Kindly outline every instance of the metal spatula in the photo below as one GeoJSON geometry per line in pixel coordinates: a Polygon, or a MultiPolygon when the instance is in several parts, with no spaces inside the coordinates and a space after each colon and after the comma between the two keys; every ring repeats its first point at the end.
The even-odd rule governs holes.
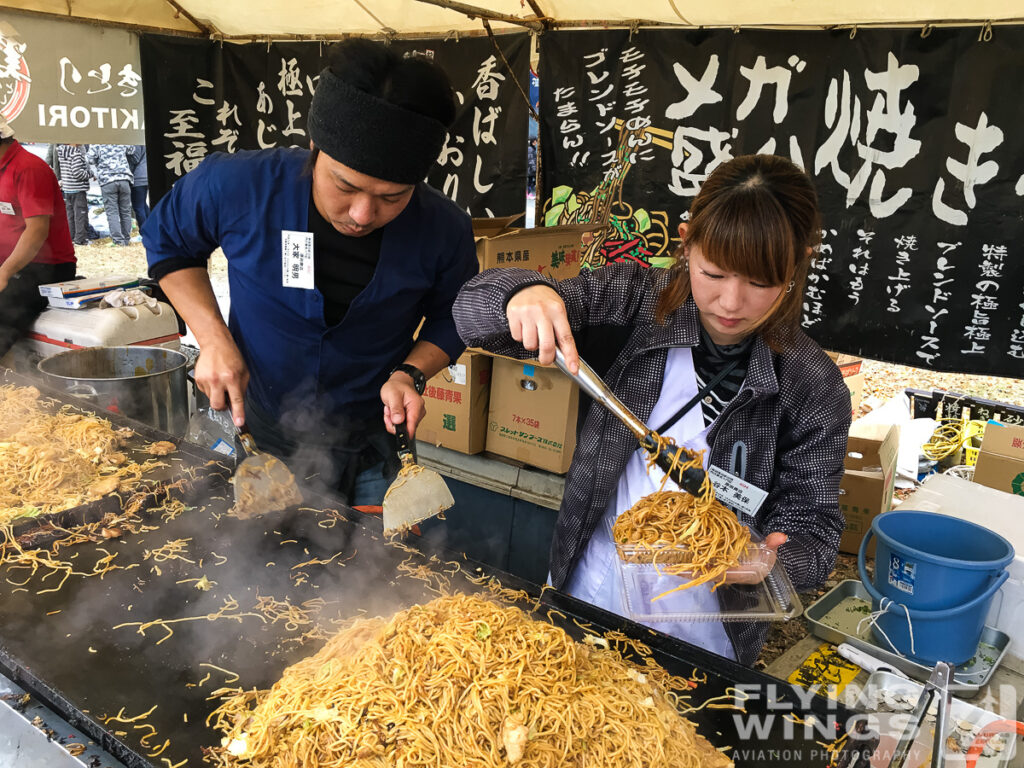
{"type": "Polygon", "coordinates": [[[453,506],[454,500],[445,482],[437,472],[424,468],[416,463],[412,442],[405,424],[395,424],[399,456],[402,466],[395,480],[386,492],[383,502],[383,520],[384,534],[389,535],[405,532],[415,524],[436,515],[453,506]]]}
{"type": "Polygon", "coordinates": [[[302,495],[296,484],[294,476],[285,464],[275,457],[259,451],[251,434],[247,429],[237,429],[238,439],[247,456],[237,467],[232,481],[234,488],[234,512],[239,518],[246,519],[284,509],[301,503],[302,495]]]}

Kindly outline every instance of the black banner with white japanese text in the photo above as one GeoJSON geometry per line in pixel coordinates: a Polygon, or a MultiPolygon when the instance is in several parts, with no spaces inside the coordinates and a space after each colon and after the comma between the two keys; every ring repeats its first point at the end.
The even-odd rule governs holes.
{"type": "MultiPolygon", "coordinates": [[[[150,193],[154,203],[182,175],[197,166],[209,152],[308,145],[307,114],[319,73],[326,64],[327,47],[316,42],[235,45],[176,37],[142,35],[140,41],[143,78],[148,71],[153,86],[146,88],[147,144],[150,161],[150,193]]],[[[457,40],[397,40],[391,45],[402,54],[431,57],[447,72],[457,96],[457,116],[439,160],[427,180],[475,216],[501,216],[522,212],[525,206],[528,105],[490,39],[476,37],[457,40]]],[[[524,89],[529,84],[529,40],[526,34],[497,36],[502,53],[524,89]]]]}
{"type": "Polygon", "coordinates": [[[824,226],[821,250],[814,259],[804,298],[803,326],[824,347],[920,367],[1018,377],[1024,373],[1024,133],[1018,129],[1020,84],[1024,81],[1024,27],[995,27],[989,40],[980,40],[977,28],[917,30],[804,31],[722,30],[555,31],[541,37],[540,60],[544,219],[549,225],[610,218],[605,237],[591,246],[583,259],[589,268],[624,259],[665,267],[678,241],[677,229],[703,180],[714,167],[737,155],[761,152],[788,156],[811,173],[821,198],[824,226]]]}

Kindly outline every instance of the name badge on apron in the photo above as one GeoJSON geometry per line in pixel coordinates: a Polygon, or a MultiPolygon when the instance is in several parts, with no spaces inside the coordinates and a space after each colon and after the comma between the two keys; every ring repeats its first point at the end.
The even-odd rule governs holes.
{"type": "Polygon", "coordinates": [[[312,233],[282,230],[282,286],[309,289],[314,289],[314,238],[312,233]]]}
{"type": "Polygon", "coordinates": [[[707,471],[714,486],[717,499],[724,505],[736,511],[753,517],[762,505],[768,495],[766,491],[712,464],[707,471]]]}
{"type": "Polygon", "coordinates": [[[15,215],[15,210],[13,204],[9,202],[0,202],[0,213],[11,215],[15,215]]]}

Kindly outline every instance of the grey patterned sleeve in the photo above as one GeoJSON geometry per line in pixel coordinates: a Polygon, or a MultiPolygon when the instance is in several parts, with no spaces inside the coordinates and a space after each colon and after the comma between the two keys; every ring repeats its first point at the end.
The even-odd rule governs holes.
{"type": "Polygon", "coordinates": [[[564,301],[570,325],[574,331],[591,324],[628,325],[638,320],[651,321],[658,288],[666,281],[665,270],[647,269],[628,264],[613,264],[594,271],[586,270],[576,277],[558,282],[532,271],[509,268],[499,268],[486,270],[467,283],[461,291],[453,309],[456,326],[464,342],[496,353],[520,358],[533,356],[510,338],[505,310],[508,302],[517,291],[535,284],[546,284],[554,288],[564,301]]]}
{"type": "Polygon", "coordinates": [[[840,537],[846,523],[838,505],[838,492],[843,473],[847,438],[851,419],[849,394],[838,373],[823,366],[815,384],[806,393],[794,420],[779,438],[776,483],[766,503],[767,511],[759,521],[762,532],[782,531],[789,539],[778,551],[797,590],[814,589],[822,584],[834,568],[840,537]]]}
{"type": "Polygon", "coordinates": [[[512,268],[497,268],[487,270],[475,276],[462,287],[455,301],[452,311],[458,333],[467,346],[480,347],[493,353],[522,358],[532,357],[533,353],[527,353],[521,345],[513,340],[509,332],[505,309],[509,299],[518,291],[531,285],[546,284],[556,287],[555,281],[532,271],[512,268]]]}

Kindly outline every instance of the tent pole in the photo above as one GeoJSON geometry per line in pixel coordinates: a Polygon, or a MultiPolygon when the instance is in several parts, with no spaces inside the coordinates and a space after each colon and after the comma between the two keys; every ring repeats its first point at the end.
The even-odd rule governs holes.
{"type": "Polygon", "coordinates": [[[499,13],[460,2],[456,0],[415,0],[420,2],[454,10],[471,18],[479,18],[519,25],[540,32],[544,30],[543,22],[536,20],[524,19],[514,16],[499,13]]]}

